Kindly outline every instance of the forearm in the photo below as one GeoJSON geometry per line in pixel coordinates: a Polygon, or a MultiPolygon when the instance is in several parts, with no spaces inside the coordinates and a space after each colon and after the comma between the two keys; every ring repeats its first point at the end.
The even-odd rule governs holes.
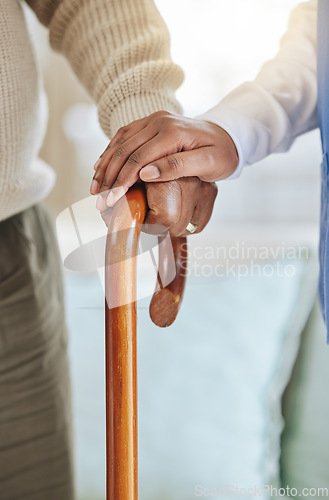
{"type": "Polygon", "coordinates": [[[66,56],[79,79],[89,92],[98,105],[100,123],[106,134],[111,138],[119,127],[160,109],[165,109],[180,112],[180,107],[174,96],[175,89],[182,83],[182,71],[170,59],[168,31],[152,0],[142,0],[138,2],[131,0],[26,0],[43,24],[49,27],[51,46],[66,56]]]}
{"type": "Polygon", "coordinates": [[[265,64],[254,81],[243,84],[227,96],[216,106],[200,117],[213,122],[225,129],[233,138],[239,154],[240,164],[234,176],[238,176],[244,164],[252,164],[272,153],[286,151],[297,136],[317,126],[316,40],[316,16],[317,4],[316,0],[312,0],[298,6],[292,14],[287,32],[281,40],[280,49],[275,59],[265,64]]]}

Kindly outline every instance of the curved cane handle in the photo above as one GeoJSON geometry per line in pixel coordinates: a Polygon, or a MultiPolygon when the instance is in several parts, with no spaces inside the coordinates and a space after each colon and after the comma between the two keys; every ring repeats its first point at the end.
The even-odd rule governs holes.
{"type": "Polygon", "coordinates": [[[176,318],[183,296],[186,276],[187,262],[187,243],[185,237],[167,237],[159,246],[159,265],[156,289],[153,295],[150,305],[150,317],[155,324],[160,327],[166,327],[171,325],[176,318]],[[176,272],[175,278],[166,286],[162,288],[162,283],[168,283],[167,277],[170,271],[171,265],[170,261],[171,253],[171,247],[173,250],[176,272]]]}
{"type": "MultiPolygon", "coordinates": [[[[137,465],[137,395],[136,344],[136,277],[137,255],[140,227],[144,220],[147,208],[145,193],[142,184],[130,189],[124,198],[115,205],[109,226],[106,246],[105,267],[105,287],[106,301],[105,305],[106,355],[106,434],[107,456],[107,500],[138,500],[137,465]]],[[[169,286],[161,289],[157,288],[150,307],[150,313],[153,321],[158,325],[167,326],[173,322],[177,314],[184,287],[185,275],[178,275],[169,286]]],[[[174,254],[179,267],[183,259],[180,254],[185,239],[173,239],[174,254]]],[[[164,247],[159,258],[163,273],[159,270],[162,277],[166,274],[166,251],[164,247]]]]}

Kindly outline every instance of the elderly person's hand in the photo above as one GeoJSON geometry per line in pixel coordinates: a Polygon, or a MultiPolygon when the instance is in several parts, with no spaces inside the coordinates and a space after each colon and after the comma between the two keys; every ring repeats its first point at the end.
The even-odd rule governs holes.
{"type": "Polygon", "coordinates": [[[104,186],[108,189],[121,187],[122,189],[109,192],[106,202],[107,206],[113,206],[120,196],[130,188],[139,178],[147,182],[153,182],[166,181],[186,177],[195,176],[204,181],[211,182],[223,179],[231,175],[238,165],[239,159],[233,140],[221,127],[207,121],[188,118],[162,111],[134,122],[118,131],[105,151],[95,165],[95,173],[91,187],[91,193],[96,194],[104,186]]]}
{"type": "MultiPolygon", "coordinates": [[[[191,177],[167,182],[151,183],[146,183],[146,191],[148,207],[149,209],[144,224],[143,231],[153,234],[158,234],[168,230],[172,236],[184,236],[191,233],[186,230],[187,224],[192,223],[196,233],[202,231],[210,219],[217,193],[217,188],[216,184],[203,182],[197,177],[191,177]]],[[[105,201],[99,198],[98,206],[104,221],[108,224],[113,208],[107,208],[105,201]]],[[[109,192],[104,190],[105,197],[109,192]]],[[[102,193],[98,196],[102,197],[102,193]]]]}

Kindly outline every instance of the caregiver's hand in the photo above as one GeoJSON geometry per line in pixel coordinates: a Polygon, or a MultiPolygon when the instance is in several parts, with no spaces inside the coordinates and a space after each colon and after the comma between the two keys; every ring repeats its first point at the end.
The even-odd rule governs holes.
{"type": "MultiPolygon", "coordinates": [[[[160,234],[168,229],[172,236],[185,236],[190,233],[185,229],[189,222],[197,226],[195,233],[202,231],[207,224],[211,216],[215,199],[217,194],[217,188],[216,184],[203,182],[195,177],[186,178],[167,182],[151,183],[146,183],[146,191],[148,207],[148,211],[143,226],[143,231],[152,234],[160,234]]],[[[112,214],[113,208],[107,208],[103,200],[103,204],[98,204],[103,219],[107,225],[112,214]]],[[[106,190],[103,194],[107,194],[106,190]]],[[[100,200],[102,200],[100,193],[100,200]]]]}
{"type": "MultiPolygon", "coordinates": [[[[91,193],[96,194],[103,186],[108,189],[121,186],[124,190],[118,190],[119,194],[123,193],[140,178],[144,181],[151,182],[167,181],[184,177],[195,176],[204,181],[211,182],[223,179],[231,175],[235,170],[238,164],[238,156],[234,143],[229,135],[221,127],[206,121],[188,118],[166,112],[160,111],[120,129],[110,143],[95,165],[95,173],[91,187],[91,193]]],[[[108,206],[113,206],[120,196],[110,191],[106,202],[108,206]]]]}

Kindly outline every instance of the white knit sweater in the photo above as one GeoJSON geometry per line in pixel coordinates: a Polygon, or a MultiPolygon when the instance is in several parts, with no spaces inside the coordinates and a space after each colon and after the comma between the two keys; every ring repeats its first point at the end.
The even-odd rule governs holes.
{"type": "MultiPolygon", "coordinates": [[[[100,125],[110,138],[120,126],[160,109],[164,109],[181,112],[173,93],[182,81],[182,71],[170,60],[168,32],[152,0],[26,0],[41,22],[49,28],[51,46],[66,56],[79,79],[94,99],[98,106],[100,125]]],[[[16,0],[0,0],[0,221],[42,200],[54,186],[55,175],[51,168],[37,158],[46,127],[46,108],[36,65],[20,2],[16,0]]]]}

